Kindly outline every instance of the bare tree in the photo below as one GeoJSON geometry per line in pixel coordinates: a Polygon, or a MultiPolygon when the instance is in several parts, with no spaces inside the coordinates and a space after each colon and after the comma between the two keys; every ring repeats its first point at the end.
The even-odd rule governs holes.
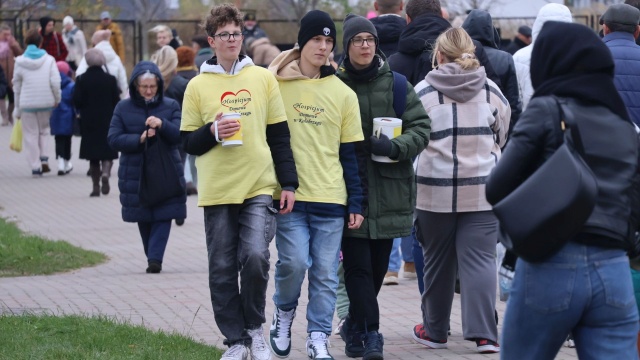
{"type": "Polygon", "coordinates": [[[149,22],[158,16],[157,15],[166,10],[167,6],[166,0],[132,0],[135,6],[136,16],[142,28],[142,44],[143,58],[148,58],[148,38],[147,34],[149,29],[149,22]]]}
{"type": "Polygon", "coordinates": [[[308,11],[315,9],[322,3],[322,0],[269,0],[269,2],[272,6],[272,11],[276,17],[287,19],[298,22],[308,11]]]}
{"type": "Polygon", "coordinates": [[[464,14],[467,10],[478,9],[489,11],[505,3],[505,0],[441,0],[442,5],[447,7],[451,13],[464,14]]]}

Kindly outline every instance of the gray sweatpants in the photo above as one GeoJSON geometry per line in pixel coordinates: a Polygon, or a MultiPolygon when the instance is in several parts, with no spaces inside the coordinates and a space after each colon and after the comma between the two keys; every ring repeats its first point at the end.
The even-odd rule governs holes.
{"type": "Polygon", "coordinates": [[[456,273],[459,272],[460,284],[463,335],[466,340],[481,339],[498,340],[497,327],[494,314],[496,299],[496,272],[495,255],[497,239],[498,222],[492,212],[438,213],[417,210],[417,229],[418,239],[422,245],[425,262],[424,269],[424,283],[425,289],[422,296],[423,321],[427,335],[434,340],[446,340],[454,293],[456,273]]]}

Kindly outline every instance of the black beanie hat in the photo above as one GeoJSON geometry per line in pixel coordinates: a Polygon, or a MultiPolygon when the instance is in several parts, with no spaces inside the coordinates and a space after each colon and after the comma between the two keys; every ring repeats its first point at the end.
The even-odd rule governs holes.
{"type": "Polygon", "coordinates": [[[348,14],[344,20],[343,31],[343,49],[346,56],[348,57],[348,51],[349,41],[358,34],[362,32],[366,32],[371,34],[374,36],[376,44],[377,45],[379,41],[377,31],[375,27],[371,21],[361,16],[352,14],[348,14]]]}
{"type": "MultiPolygon", "coordinates": [[[[44,35],[44,32],[47,25],[50,21],[54,21],[55,20],[50,17],[46,16],[39,19],[39,22],[42,30],[41,31],[42,35],[44,35]]],[[[54,23],[55,25],[55,22],[54,23]]]]}
{"type": "Polygon", "coordinates": [[[298,43],[301,50],[307,42],[312,38],[318,35],[322,35],[330,37],[333,39],[335,49],[336,35],[336,30],[335,25],[328,13],[318,10],[311,10],[301,20],[300,29],[298,35],[298,43]]]}

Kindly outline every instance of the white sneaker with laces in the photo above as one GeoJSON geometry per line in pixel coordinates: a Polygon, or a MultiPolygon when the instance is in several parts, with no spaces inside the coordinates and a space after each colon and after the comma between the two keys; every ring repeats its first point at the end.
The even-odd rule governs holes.
{"type": "Polygon", "coordinates": [[[230,347],[222,356],[219,360],[249,360],[249,348],[242,344],[237,344],[230,347]]]}
{"type": "Polygon", "coordinates": [[[247,333],[252,337],[252,343],[250,348],[251,352],[251,360],[271,360],[271,352],[265,341],[264,335],[262,327],[259,328],[251,330],[247,330],[247,333]]]}
{"type": "Polygon", "coordinates": [[[274,313],[270,329],[269,340],[269,344],[274,355],[280,358],[285,358],[289,356],[291,348],[291,330],[292,322],[295,317],[296,310],[294,309],[287,311],[280,310],[276,306],[274,313]]]}
{"type": "Polygon", "coordinates": [[[306,344],[307,354],[310,359],[326,359],[335,360],[328,351],[329,343],[328,335],[324,333],[320,332],[311,332],[307,338],[306,344]]]}

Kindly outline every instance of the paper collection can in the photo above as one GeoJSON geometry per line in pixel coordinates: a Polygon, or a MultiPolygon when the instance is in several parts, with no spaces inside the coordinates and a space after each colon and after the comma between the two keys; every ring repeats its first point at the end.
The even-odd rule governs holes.
{"type": "Polygon", "coordinates": [[[227,147],[232,147],[239,146],[243,145],[243,138],[242,125],[240,119],[242,114],[239,113],[234,112],[230,113],[226,113],[222,116],[221,120],[228,119],[233,119],[237,120],[240,124],[240,129],[233,136],[223,139],[222,140],[222,146],[227,147]]]}
{"type": "MultiPolygon", "coordinates": [[[[378,137],[382,134],[386,135],[390,140],[398,136],[402,133],[402,120],[397,118],[387,117],[378,117],[373,119],[373,134],[378,137]]],[[[388,163],[392,163],[397,162],[397,160],[393,160],[388,157],[376,155],[372,154],[372,160],[378,162],[388,163]]]]}

